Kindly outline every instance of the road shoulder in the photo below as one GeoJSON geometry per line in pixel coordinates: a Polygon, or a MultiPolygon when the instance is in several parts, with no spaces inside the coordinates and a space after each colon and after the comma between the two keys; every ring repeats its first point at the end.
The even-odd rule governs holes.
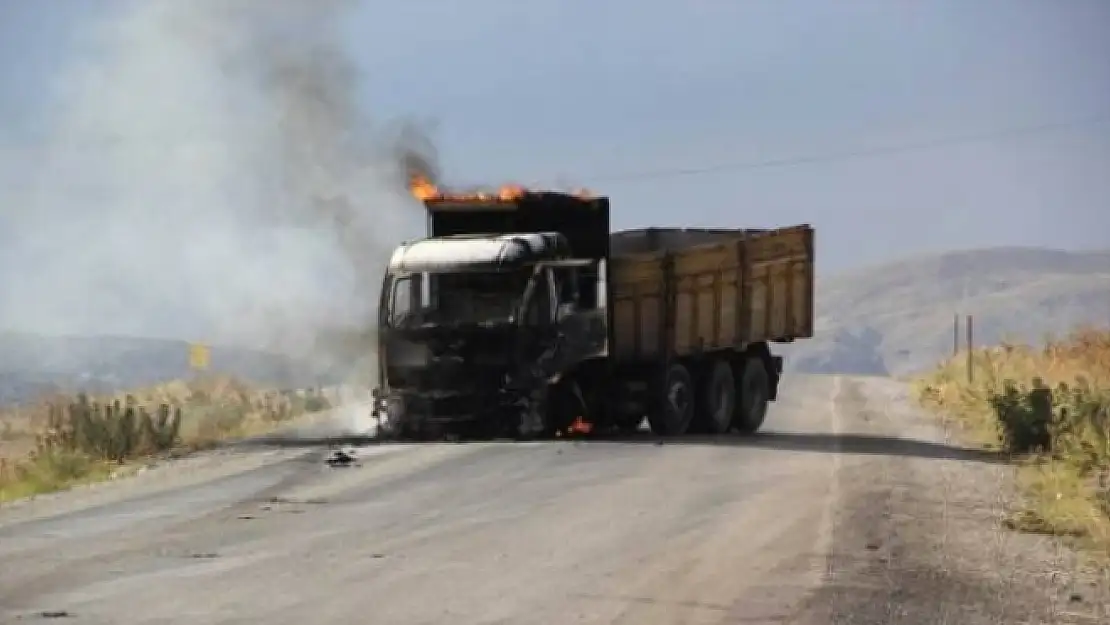
{"type": "Polygon", "coordinates": [[[1013,468],[951,442],[935,421],[908,401],[908,388],[894,381],[847,378],[840,399],[840,411],[857,411],[868,434],[938,444],[927,454],[922,446],[896,444],[891,454],[866,463],[845,461],[840,468],[841,505],[834,513],[831,543],[823,587],[809,599],[799,622],[814,623],[868,622],[881,623],[1095,623],[1110,620],[1110,583],[1082,565],[1074,552],[1051,538],[1019,534],[1002,528],[1002,521],[1017,502],[1013,468]]]}

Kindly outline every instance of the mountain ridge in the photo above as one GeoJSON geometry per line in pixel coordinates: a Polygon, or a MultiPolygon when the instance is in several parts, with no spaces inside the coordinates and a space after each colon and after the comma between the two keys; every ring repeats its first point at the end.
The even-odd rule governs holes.
{"type": "Polygon", "coordinates": [[[820,280],[816,287],[817,309],[816,336],[788,347],[788,368],[797,371],[903,375],[927,368],[952,354],[954,316],[972,315],[976,344],[998,343],[1004,340],[1039,342],[1048,334],[1061,335],[1082,324],[1110,325],[1110,250],[1073,251],[1025,246],[999,246],[914,256],[820,280]]]}
{"type": "MultiPolygon", "coordinates": [[[[785,356],[787,371],[879,375],[901,375],[930,367],[951,354],[953,316],[974,315],[976,344],[996,343],[1006,339],[1036,343],[1052,332],[1058,335],[1084,324],[1110,325],[1110,250],[1073,251],[1025,246],[997,246],[918,255],[817,280],[816,337],[774,349],[785,356]]],[[[26,400],[37,394],[60,389],[115,390],[153,384],[190,375],[187,340],[117,336],[52,337],[0,330],[0,404],[26,400]]],[[[336,380],[335,369],[252,348],[216,345],[211,348],[211,370],[267,386],[328,385],[336,380]]]]}

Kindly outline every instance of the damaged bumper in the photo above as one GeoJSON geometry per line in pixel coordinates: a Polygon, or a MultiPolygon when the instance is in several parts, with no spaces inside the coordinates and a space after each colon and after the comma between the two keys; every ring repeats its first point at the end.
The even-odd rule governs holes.
{"type": "Polygon", "coordinates": [[[455,424],[497,420],[518,421],[522,405],[520,400],[510,393],[483,394],[447,391],[413,391],[409,390],[384,392],[379,389],[374,389],[372,415],[382,423],[387,423],[391,426],[434,424],[455,424]]]}

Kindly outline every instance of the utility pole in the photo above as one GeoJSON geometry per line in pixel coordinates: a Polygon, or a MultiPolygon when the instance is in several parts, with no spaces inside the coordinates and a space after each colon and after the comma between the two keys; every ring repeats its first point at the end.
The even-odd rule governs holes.
{"type": "Polygon", "coordinates": [[[973,325],[973,315],[967,315],[966,320],[966,339],[967,343],[966,347],[967,351],[967,375],[969,384],[974,381],[973,325]]]}
{"type": "Polygon", "coordinates": [[[959,313],[955,313],[953,319],[953,350],[952,354],[954,359],[959,354],[960,348],[960,317],[959,313]]]}

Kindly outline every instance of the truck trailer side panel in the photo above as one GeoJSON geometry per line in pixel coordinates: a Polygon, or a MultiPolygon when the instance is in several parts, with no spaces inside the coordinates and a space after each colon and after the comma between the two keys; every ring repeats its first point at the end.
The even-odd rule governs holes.
{"type": "Polygon", "coordinates": [[[813,296],[813,230],[808,224],[780,229],[759,231],[714,231],[716,241],[677,248],[662,246],[656,251],[612,256],[609,277],[614,320],[612,353],[620,362],[649,361],[728,349],[740,349],[755,342],[785,342],[812,336],[814,321],[813,296]]]}

